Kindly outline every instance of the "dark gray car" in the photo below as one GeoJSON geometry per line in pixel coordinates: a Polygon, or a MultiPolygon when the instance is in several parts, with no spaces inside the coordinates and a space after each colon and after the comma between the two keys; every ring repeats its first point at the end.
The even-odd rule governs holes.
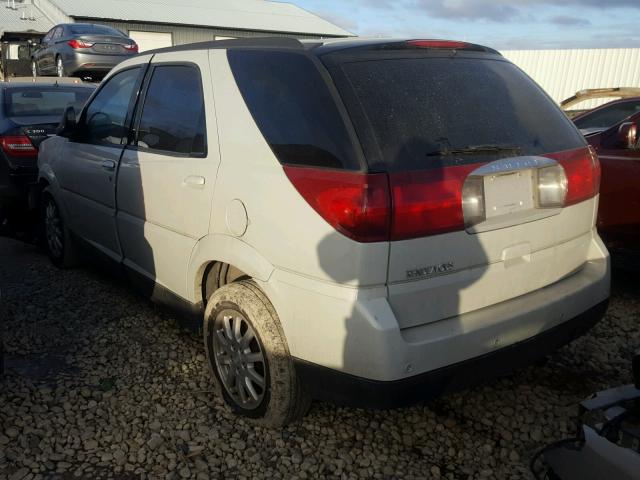
{"type": "Polygon", "coordinates": [[[32,75],[37,76],[53,75],[57,76],[103,77],[117,64],[127,58],[138,53],[138,44],[119,30],[103,25],[79,23],[57,25],[48,32],[32,55],[31,63],[32,75]]]}

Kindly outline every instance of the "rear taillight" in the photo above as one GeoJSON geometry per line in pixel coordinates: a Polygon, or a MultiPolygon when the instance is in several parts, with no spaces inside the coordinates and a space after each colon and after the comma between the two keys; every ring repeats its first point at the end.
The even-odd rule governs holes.
{"type": "Polygon", "coordinates": [[[390,213],[388,180],[386,174],[364,174],[353,172],[326,170],[299,167],[285,166],[284,170],[289,179],[305,200],[333,227],[346,236],[360,242],[372,242],[387,241],[389,237],[390,213]]]}
{"type": "Polygon", "coordinates": [[[80,49],[89,48],[93,47],[94,43],[90,43],[82,41],[83,40],[72,39],[67,42],[67,43],[71,48],[76,49],[80,49]]]}
{"type": "Polygon", "coordinates": [[[139,48],[137,44],[133,43],[135,44],[126,44],[122,46],[129,52],[133,53],[137,53],[139,52],[139,48]]]}
{"type": "Polygon", "coordinates": [[[38,151],[27,136],[2,136],[0,139],[0,145],[4,153],[12,157],[29,158],[36,158],[38,151]]]}
{"type": "Polygon", "coordinates": [[[589,199],[595,196],[599,193],[600,183],[600,164],[597,155],[593,149],[581,148],[548,156],[554,158],[564,169],[567,180],[568,188],[564,205],[568,206],[576,204],[589,199]]]}
{"type": "Polygon", "coordinates": [[[475,169],[478,165],[468,165],[433,169],[425,171],[415,171],[390,174],[390,180],[393,210],[390,240],[402,240],[427,236],[464,229],[464,219],[462,205],[462,191],[465,180],[469,173],[475,169]]]}
{"type": "MultiPolygon", "coordinates": [[[[287,176],[304,199],[333,227],[346,236],[359,242],[399,241],[464,230],[485,221],[487,217],[484,187],[484,177],[471,175],[482,163],[417,171],[373,174],[290,166],[283,167],[287,176]]],[[[578,203],[593,197],[599,192],[600,168],[597,157],[593,151],[582,148],[548,156],[558,161],[535,169],[533,176],[536,208],[560,208],[578,203]]]]}

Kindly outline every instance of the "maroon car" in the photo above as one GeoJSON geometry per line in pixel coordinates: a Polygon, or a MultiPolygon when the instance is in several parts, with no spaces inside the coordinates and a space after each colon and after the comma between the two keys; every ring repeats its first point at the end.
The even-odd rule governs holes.
{"type": "Polygon", "coordinates": [[[640,139],[639,135],[640,115],[640,96],[613,101],[594,109],[575,116],[572,120],[585,136],[587,140],[596,150],[600,159],[602,172],[598,226],[601,235],[611,253],[615,265],[640,270],[640,139]]]}

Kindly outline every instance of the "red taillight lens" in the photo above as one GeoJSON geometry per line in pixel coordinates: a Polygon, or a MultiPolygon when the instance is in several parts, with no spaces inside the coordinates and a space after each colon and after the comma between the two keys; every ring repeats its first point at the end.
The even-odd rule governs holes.
{"type": "Polygon", "coordinates": [[[462,190],[466,178],[479,165],[456,166],[425,171],[394,173],[390,174],[390,180],[393,208],[393,217],[391,235],[391,240],[403,240],[465,229],[462,205],[462,190]]]}
{"type": "Polygon", "coordinates": [[[375,242],[389,240],[390,210],[388,182],[386,174],[363,174],[354,172],[323,170],[312,168],[285,166],[284,170],[290,181],[306,201],[332,226],[346,236],[359,242],[375,242]]]}
{"type": "Polygon", "coordinates": [[[601,172],[600,163],[596,154],[591,148],[580,148],[548,156],[553,158],[561,164],[565,171],[568,183],[568,190],[565,203],[565,206],[573,205],[589,199],[593,197],[599,193],[601,172]]]}
{"type": "Polygon", "coordinates": [[[71,40],[66,43],[74,49],[78,49],[89,48],[93,47],[94,43],[88,43],[80,40],[74,39],[71,40]]]}
{"type": "Polygon", "coordinates": [[[456,41],[436,40],[413,40],[405,42],[408,44],[418,48],[450,49],[462,49],[467,47],[469,45],[465,42],[456,41]]]}
{"type": "Polygon", "coordinates": [[[139,48],[137,44],[133,43],[135,44],[129,44],[123,45],[125,49],[126,50],[132,53],[137,53],[139,52],[139,48]]]}
{"type": "Polygon", "coordinates": [[[37,158],[37,150],[33,145],[30,139],[26,136],[4,136],[0,138],[0,145],[3,151],[8,155],[13,157],[30,158],[37,158]]]}

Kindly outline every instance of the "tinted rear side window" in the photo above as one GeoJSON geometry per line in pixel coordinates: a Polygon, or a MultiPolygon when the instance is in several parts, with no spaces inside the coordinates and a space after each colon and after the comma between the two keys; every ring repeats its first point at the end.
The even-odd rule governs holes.
{"type": "Polygon", "coordinates": [[[194,67],[179,65],[159,66],[154,69],[146,96],[138,129],[137,144],[139,148],[158,150],[166,152],[200,156],[205,155],[206,141],[206,134],[205,107],[199,70],[194,67]]]}
{"type": "Polygon", "coordinates": [[[332,168],[361,169],[349,135],[335,102],[320,72],[311,59],[302,54],[282,52],[245,51],[229,50],[228,55],[229,62],[242,96],[262,134],[281,163],[332,168]]]}
{"type": "Polygon", "coordinates": [[[350,59],[330,67],[356,126],[371,169],[392,171],[434,168],[451,164],[472,163],[506,156],[537,155],[585,146],[583,138],[567,118],[525,74],[512,64],[504,61],[460,56],[455,58],[420,56],[413,58],[391,58],[366,60],[350,59]],[[479,146],[517,147],[517,151],[501,154],[481,153],[447,154],[447,150],[466,149],[479,146]]]}

